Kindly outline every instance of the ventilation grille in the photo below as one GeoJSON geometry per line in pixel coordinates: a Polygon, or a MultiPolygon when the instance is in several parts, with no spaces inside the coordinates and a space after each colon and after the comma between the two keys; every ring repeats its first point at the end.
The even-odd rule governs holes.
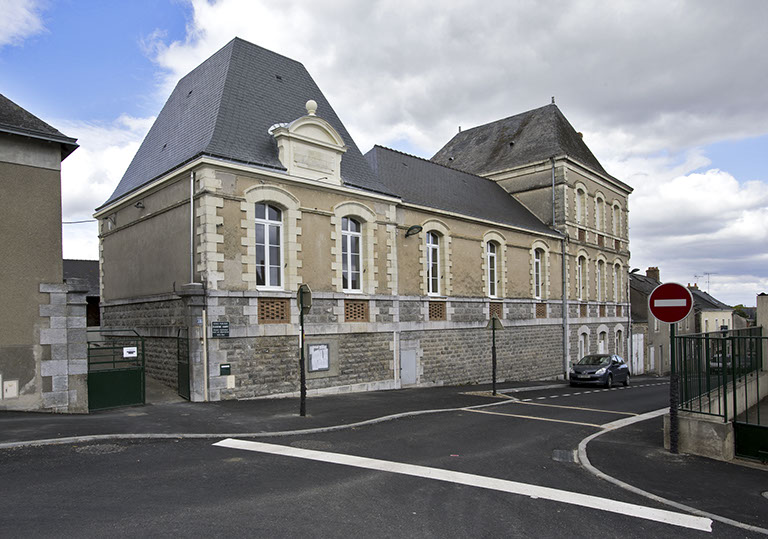
{"type": "Polygon", "coordinates": [[[599,316],[601,317],[605,317],[606,315],[606,306],[604,305],[600,305],[599,308],[599,316]]]}
{"type": "Polygon", "coordinates": [[[547,316],[547,307],[546,303],[537,303],[536,306],[536,318],[546,318],[547,316]]]}
{"type": "Polygon", "coordinates": [[[446,302],[435,302],[429,301],[429,320],[433,321],[436,320],[446,320],[446,302]]]}
{"type": "Polygon", "coordinates": [[[597,243],[599,247],[603,247],[605,242],[604,240],[604,236],[602,235],[598,235],[597,238],[597,243]]]}
{"type": "Polygon", "coordinates": [[[585,230],[581,229],[579,229],[578,232],[578,240],[581,242],[586,242],[586,234],[585,230]]]}
{"type": "Polygon", "coordinates": [[[493,302],[489,304],[489,319],[493,318],[495,314],[499,319],[503,319],[503,304],[500,302],[493,302]]]}
{"type": "Polygon", "coordinates": [[[345,318],[345,322],[368,322],[369,318],[369,302],[364,300],[345,300],[344,306],[345,318]]]}
{"type": "Polygon", "coordinates": [[[259,323],[286,323],[290,322],[290,308],[288,299],[262,299],[260,298],[258,302],[258,317],[259,323]]]}
{"type": "Polygon", "coordinates": [[[616,316],[619,317],[623,316],[622,313],[622,307],[621,305],[617,305],[616,308],[616,316]]]}
{"type": "Polygon", "coordinates": [[[585,304],[581,304],[580,307],[580,317],[584,318],[587,317],[587,305],[585,304]]]}

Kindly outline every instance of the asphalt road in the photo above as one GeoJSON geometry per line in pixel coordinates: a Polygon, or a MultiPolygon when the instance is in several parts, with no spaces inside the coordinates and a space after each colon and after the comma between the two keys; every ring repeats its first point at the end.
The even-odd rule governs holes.
{"type": "MultiPolygon", "coordinates": [[[[172,440],[78,444],[0,450],[0,536],[61,537],[212,536],[243,537],[583,537],[748,537],[757,535],[715,521],[711,533],[606,511],[612,501],[666,511],[670,508],[596,478],[574,460],[574,451],[582,439],[600,430],[600,425],[664,407],[667,401],[668,384],[650,381],[626,389],[556,388],[509,394],[519,400],[493,407],[411,417],[342,431],[258,440],[262,444],[306,450],[317,460],[213,445],[213,440],[172,440]],[[429,477],[432,469],[460,472],[484,485],[488,478],[555,489],[555,501],[429,477]],[[564,502],[567,492],[601,497],[592,509],[564,502]],[[376,465],[384,460],[387,471],[367,469],[348,456],[365,457],[376,465]],[[402,465],[418,465],[417,475],[404,475],[402,465]],[[342,464],[327,462],[328,453],[344,455],[342,464]]],[[[616,451],[608,460],[621,471],[621,442],[596,444],[596,451],[616,451]]],[[[755,525],[768,524],[759,514],[755,525]]],[[[720,500],[721,505],[739,500],[720,500]]]]}

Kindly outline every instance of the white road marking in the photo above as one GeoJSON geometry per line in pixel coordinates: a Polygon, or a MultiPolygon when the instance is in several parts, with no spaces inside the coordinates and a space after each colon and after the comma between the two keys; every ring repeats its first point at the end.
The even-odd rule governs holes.
{"type": "Polygon", "coordinates": [[[691,529],[711,532],[712,519],[627,503],[600,497],[512,481],[435,468],[336,453],[317,451],[252,441],[233,439],[229,438],[213,444],[217,446],[349,466],[366,469],[412,476],[527,496],[533,499],[542,499],[659,522],[691,529]]]}

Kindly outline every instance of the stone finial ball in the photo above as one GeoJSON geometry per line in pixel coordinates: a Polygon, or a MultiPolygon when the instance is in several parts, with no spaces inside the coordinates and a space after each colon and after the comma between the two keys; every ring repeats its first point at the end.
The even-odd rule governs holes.
{"type": "Polygon", "coordinates": [[[315,115],[317,109],[317,105],[316,101],[309,99],[306,103],[306,109],[308,114],[311,115],[315,115]]]}

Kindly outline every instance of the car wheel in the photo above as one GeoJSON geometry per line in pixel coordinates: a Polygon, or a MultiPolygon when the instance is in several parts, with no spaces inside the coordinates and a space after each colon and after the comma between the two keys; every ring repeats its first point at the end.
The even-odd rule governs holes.
{"type": "Polygon", "coordinates": [[[626,387],[630,385],[630,376],[631,375],[627,374],[625,379],[623,383],[624,386],[626,387]]]}
{"type": "Polygon", "coordinates": [[[605,387],[607,388],[611,388],[613,384],[613,378],[611,374],[608,374],[607,379],[606,377],[605,387]]]}

